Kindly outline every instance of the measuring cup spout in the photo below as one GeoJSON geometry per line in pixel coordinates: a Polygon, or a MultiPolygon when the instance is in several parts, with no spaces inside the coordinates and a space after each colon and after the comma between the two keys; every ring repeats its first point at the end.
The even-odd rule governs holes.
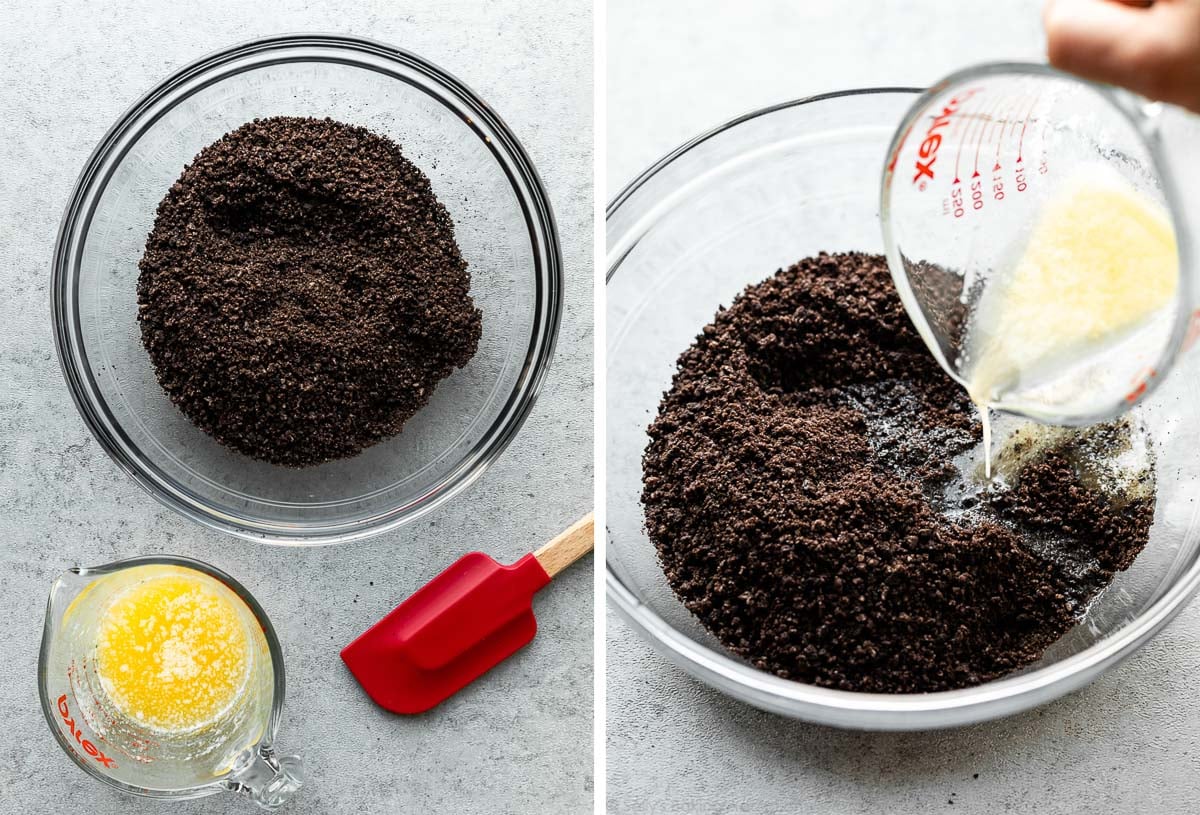
{"type": "Polygon", "coordinates": [[[289,801],[304,784],[303,762],[296,756],[278,756],[271,745],[260,744],[255,748],[245,751],[235,764],[232,772],[222,782],[227,789],[244,794],[262,808],[268,810],[275,810],[289,801]]]}
{"type": "Polygon", "coordinates": [[[90,582],[94,580],[98,572],[102,572],[104,568],[73,567],[59,575],[52,583],[48,599],[47,610],[48,620],[59,620],[74,601],[90,582]]]}
{"type": "Polygon", "coordinates": [[[61,573],[52,584],[47,604],[47,621],[48,625],[52,622],[56,624],[62,620],[76,599],[80,598],[90,586],[94,586],[100,578],[120,571],[128,566],[147,559],[141,558],[108,563],[97,566],[74,566],[61,573]]]}

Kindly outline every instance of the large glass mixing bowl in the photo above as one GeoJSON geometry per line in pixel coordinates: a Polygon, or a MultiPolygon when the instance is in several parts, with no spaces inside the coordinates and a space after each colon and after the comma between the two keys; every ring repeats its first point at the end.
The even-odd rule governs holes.
{"type": "Polygon", "coordinates": [[[391,47],[349,37],[305,35],[268,38],[215,53],[177,72],[130,108],[108,132],[87,163],[67,207],[54,256],[52,302],[56,344],[71,394],[89,428],[118,465],[161,502],[200,522],[247,538],[290,543],[335,542],[372,534],[408,522],[450,498],[480,476],[514,436],[532,405],[551,358],[561,310],[562,284],[561,256],[549,200],[527,155],[503,121],[465,85],[425,60],[391,47]],[[256,461],[224,448],[189,422],[160,389],[138,331],[136,295],[137,266],[160,199],[199,150],[248,120],[276,115],[330,117],[390,136],[426,175],[454,221],[457,240],[472,276],[472,294],[483,315],[483,335],[475,358],[438,385],[428,405],[406,424],[402,433],[353,458],[304,469],[287,469],[256,461]]]}
{"type": "Polygon", "coordinates": [[[1179,611],[1200,585],[1198,510],[1200,506],[1200,439],[1194,406],[1200,403],[1200,358],[1185,358],[1160,389],[1139,408],[1157,454],[1158,504],[1150,541],[1143,553],[1090,607],[1085,618],[1035,664],[1017,674],[973,688],[928,694],[894,695],[856,693],[814,687],[762,672],[726,652],[672,594],[643,528],[640,460],[648,438],[645,432],[670,381],[677,358],[704,325],[746,285],[763,280],[779,268],[823,250],[884,252],[878,209],[882,165],[890,139],[918,90],[879,89],[833,94],[781,105],[742,117],[679,148],[636,179],[609,207],[607,223],[607,588],[609,600],[627,622],[665,656],[710,685],[761,708],[819,723],[862,729],[912,730],[954,726],[1014,713],[1077,689],[1141,646],[1179,611]]]}

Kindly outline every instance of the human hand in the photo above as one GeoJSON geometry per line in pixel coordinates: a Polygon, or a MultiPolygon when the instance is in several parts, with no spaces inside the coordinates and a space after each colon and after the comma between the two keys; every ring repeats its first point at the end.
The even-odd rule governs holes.
{"type": "Polygon", "coordinates": [[[1149,2],[1120,2],[1116,0],[1047,0],[1043,14],[1049,62],[1054,66],[1085,78],[1124,87],[1149,98],[1182,106],[1200,113],[1200,0],[1153,0],[1149,2]]]}

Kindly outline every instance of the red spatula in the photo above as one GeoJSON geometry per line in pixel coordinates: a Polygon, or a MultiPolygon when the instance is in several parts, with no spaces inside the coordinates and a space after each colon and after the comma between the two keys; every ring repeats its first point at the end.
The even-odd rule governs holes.
{"type": "Polygon", "coordinates": [[[538,628],[531,608],[532,596],[564,569],[593,548],[593,517],[591,512],[540,549],[505,567],[483,553],[475,552],[463,556],[341,651],[342,659],[373,700],[386,709],[398,713],[418,713],[434,707],[528,643],[538,628]]]}

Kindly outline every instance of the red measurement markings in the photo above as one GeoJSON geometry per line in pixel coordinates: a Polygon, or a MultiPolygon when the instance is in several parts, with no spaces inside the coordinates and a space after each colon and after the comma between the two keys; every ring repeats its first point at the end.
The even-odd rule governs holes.
{"type": "Polygon", "coordinates": [[[982,123],[976,137],[976,148],[974,160],[972,178],[978,178],[981,174],[979,170],[979,161],[986,134],[990,131],[993,123],[1006,100],[1003,96],[981,114],[982,123]]]}
{"type": "MultiPolygon", "coordinates": [[[[977,124],[977,116],[966,110],[960,108],[952,130],[949,135],[950,139],[955,145],[955,168],[954,177],[951,183],[950,195],[943,203],[944,212],[960,219],[965,213],[960,171],[963,147],[970,142],[972,129],[977,124]]],[[[969,95],[973,95],[978,91],[972,90],[969,95]]]]}
{"type": "Polygon", "coordinates": [[[947,134],[947,140],[955,145],[955,174],[952,184],[960,184],[959,173],[959,162],[961,155],[962,145],[965,139],[964,130],[969,131],[972,120],[965,108],[970,99],[980,92],[978,88],[967,89],[962,96],[950,130],[947,134]]]}
{"type": "Polygon", "coordinates": [[[963,148],[972,141],[972,133],[980,119],[980,113],[970,111],[963,109],[961,113],[962,118],[966,120],[962,138],[958,140],[956,150],[955,173],[952,184],[957,184],[961,183],[961,163],[963,148]]]}
{"type": "Polygon", "coordinates": [[[985,104],[972,111],[964,111],[964,115],[968,121],[963,137],[959,143],[956,156],[955,183],[961,182],[962,172],[962,157],[964,150],[969,148],[973,143],[976,147],[975,157],[976,165],[973,169],[977,169],[979,145],[984,131],[990,122],[995,105],[994,103],[985,104]]]}
{"type": "Polygon", "coordinates": [[[1125,397],[1125,401],[1132,403],[1145,394],[1148,388],[1150,380],[1158,376],[1157,370],[1152,367],[1146,367],[1136,374],[1131,385],[1132,389],[1125,397]]]}
{"type": "Polygon", "coordinates": [[[1002,169],[1001,164],[1002,152],[1004,145],[1005,132],[1010,125],[1014,126],[1019,119],[1020,110],[1024,107],[1025,101],[1024,96],[1016,96],[1005,114],[996,140],[996,149],[993,173],[1002,169]]]}
{"type": "Polygon", "coordinates": [[[1192,312],[1188,330],[1182,345],[1182,350],[1189,350],[1200,336],[1200,308],[1192,312]]]}
{"type": "Polygon", "coordinates": [[[969,187],[969,196],[971,209],[978,211],[983,209],[985,200],[985,182],[979,168],[979,162],[987,135],[991,130],[999,112],[1006,101],[1006,97],[1000,97],[991,105],[979,112],[980,125],[977,129],[975,137],[975,152],[973,166],[973,170],[969,187]]]}
{"type": "Polygon", "coordinates": [[[1039,98],[1035,95],[1030,103],[1028,109],[1022,119],[1022,125],[1018,141],[1017,158],[1017,162],[1023,162],[1023,148],[1024,140],[1028,126],[1031,120],[1039,98]]]}
{"type": "Polygon", "coordinates": [[[955,98],[956,102],[950,125],[945,134],[945,143],[952,144],[955,151],[955,166],[954,177],[951,183],[950,195],[942,200],[943,214],[952,215],[957,218],[966,213],[963,207],[960,172],[963,147],[970,142],[971,134],[979,116],[968,109],[968,102],[979,93],[980,88],[969,88],[955,98]]]}
{"type": "MultiPolygon", "coordinates": [[[[998,132],[995,137],[996,146],[992,171],[992,191],[994,200],[1003,201],[1007,194],[1002,171],[1002,152],[1005,145],[1005,133],[1009,126],[1014,124],[1020,111],[1024,107],[1025,101],[1023,96],[1018,95],[1013,97],[1011,102],[1000,116],[998,132]]],[[[1023,184],[1018,191],[1024,191],[1025,187],[1023,184]]]]}
{"type": "Polygon", "coordinates": [[[1016,191],[1021,194],[1028,189],[1028,181],[1024,161],[1024,139],[1030,122],[1039,100],[1035,93],[1031,98],[1027,107],[1018,121],[1021,125],[1017,142],[1017,156],[1014,167],[1014,182],[1016,191]]]}
{"type": "MultiPolygon", "coordinates": [[[[1002,201],[1014,190],[1020,194],[1028,190],[1028,181],[1023,159],[1024,138],[1038,101],[1023,93],[1005,95],[989,105],[984,105],[974,110],[960,109],[955,128],[948,136],[963,135],[956,141],[955,174],[948,197],[943,200],[943,213],[959,219],[969,210],[981,210],[989,196],[995,201],[1002,201]],[[974,143],[975,151],[966,189],[962,189],[963,154],[974,143]],[[1017,159],[1010,167],[1011,154],[1005,150],[1016,139],[1017,159]],[[994,153],[986,157],[984,147],[994,143],[994,153]],[[1012,179],[1007,178],[1006,170],[1012,170],[1012,179]],[[990,174],[986,163],[991,158],[990,174]]],[[[1045,174],[1048,170],[1043,156],[1038,171],[1045,174]]]]}

